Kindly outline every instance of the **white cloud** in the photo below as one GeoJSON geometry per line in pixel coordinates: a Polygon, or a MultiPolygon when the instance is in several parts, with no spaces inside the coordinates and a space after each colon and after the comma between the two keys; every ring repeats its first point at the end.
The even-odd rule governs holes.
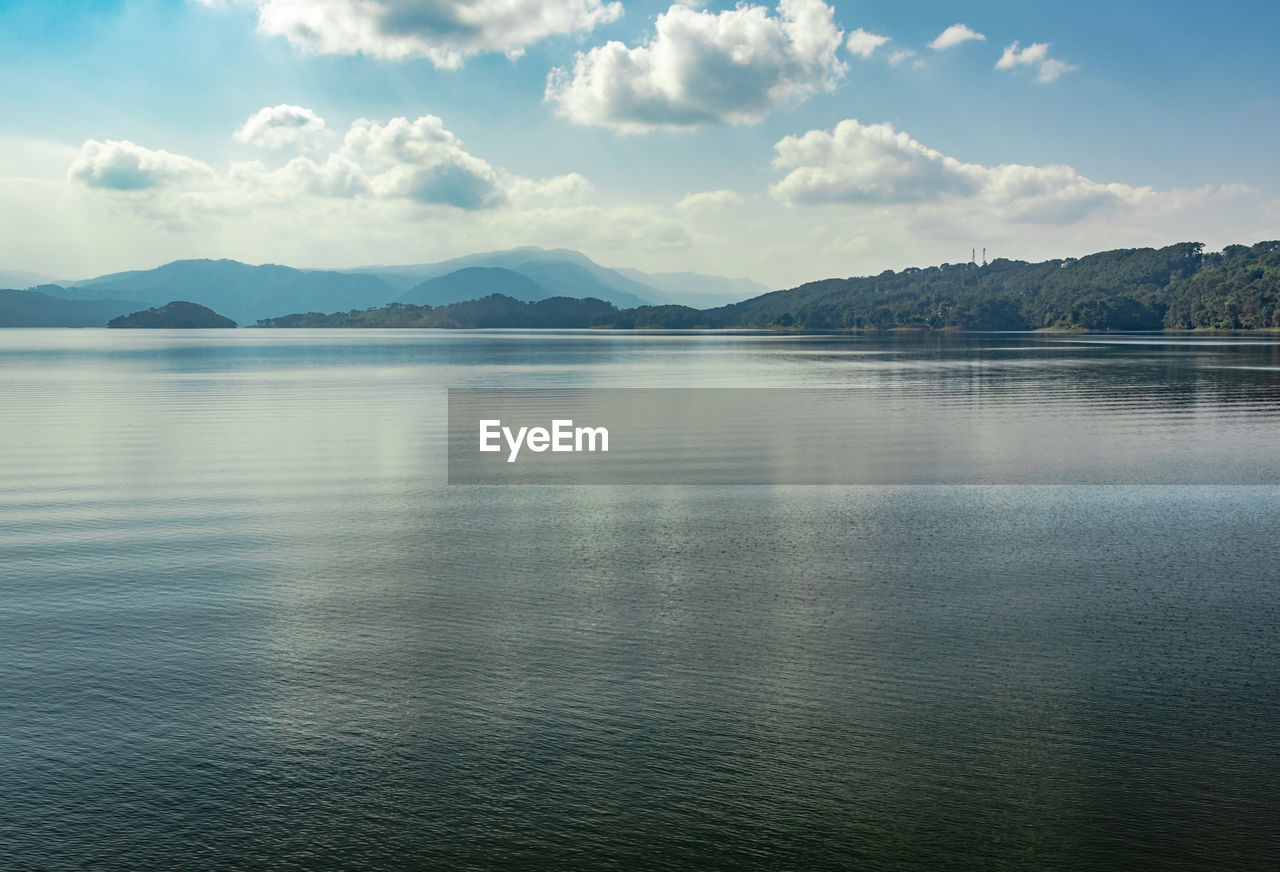
{"type": "Polygon", "coordinates": [[[859,27],[850,33],[846,42],[846,47],[849,52],[864,59],[870,58],[877,48],[890,41],[890,37],[871,33],[859,27]]]}
{"type": "Polygon", "coordinates": [[[1056,59],[1048,59],[1042,63],[1038,72],[1035,78],[1036,81],[1042,83],[1049,83],[1055,81],[1066,73],[1075,70],[1076,67],[1056,59]]]}
{"type": "MultiPolygon", "coordinates": [[[[634,253],[687,248],[691,239],[691,228],[668,208],[615,203],[605,206],[590,204],[521,210],[507,209],[475,214],[476,218],[485,221],[484,230],[493,238],[504,240],[503,245],[490,247],[510,247],[511,243],[564,247],[588,251],[611,251],[630,258],[634,253]]],[[[470,251],[484,250],[473,241],[470,251]]]]}
{"type": "Polygon", "coordinates": [[[1021,66],[1039,67],[1035,78],[1036,82],[1047,83],[1055,81],[1065,73],[1075,70],[1074,66],[1048,56],[1049,43],[1034,43],[1024,48],[1016,41],[1005,48],[995,66],[996,70],[1011,70],[1021,66]]]}
{"type": "Polygon", "coordinates": [[[127,141],[106,141],[88,140],[83,145],[79,155],[68,170],[68,179],[88,187],[118,191],[139,191],[197,182],[212,178],[213,174],[209,166],[197,160],[162,150],[151,150],[127,141]]]}
{"type": "Polygon", "coordinates": [[[441,119],[428,114],[412,122],[403,117],[393,119],[384,125],[365,119],[358,119],[347,132],[339,154],[359,165],[367,176],[369,189],[378,197],[405,197],[421,203],[438,203],[470,210],[495,205],[505,197],[496,171],[485,161],[466,152],[457,137],[445,128],[441,119]]]}
{"type": "Polygon", "coordinates": [[[689,194],[676,203],[676,208],[683,210],[697,210],[720,209],[738,206],[745,202],[746,198],[734,191],[726,189],[720,189],[689,194]]]}
{"type": "Polygon", "coordinates": [[[995,69],[1002,70],[1009,70],[1018,66],[1035,64],[1043,62],[1047,56],[1049,45],[1045,43],[1035,43],[1024,48],[1020,48],[1020,43],[1016,41],[1010,45],[1006,47],[1001,57],[995,65],[995,69]]]}
{"type": "Polygon", "coordinates": [[[986,41],[985,35],[976,32],[963,23],[956,23],[946,29],[929,44],[930,48],[936,51],[944,50],[964,43],[968,41],[986,41]]]}
{"type": "Polygon", "coordinates": [[[562,205],[580,202],[591,187],[577,172],[542,180],[528,179],[496,168],[464,148],[460,139],[435,115],[427,115],[412,121],[402,116],[383,123],[360,118],[349,127],[339,148],[323,157],[298,156],[273,169],[258,161],[232,163],[221,174],[196,159],[126,143],[87,141],[66,175],[83,186],[114,191],[149,191],[150,197],[128,201],[134,208],[171,221],[176,215],[192,221],[201,215],[229,214],[262,206],[290,206],[307,197],[341,200],[397,201],[421,207],[449,207],[467,212],[508,206],[562,205]]]}
{"type": "Polygon", "coordinates": [[[531,180],[503,173],[503,181],[509,204],[518,207],[544,207],[577,205],[584,202],[593,191],[592,184],[584,177],[575,171],[543,180],[531,180]]]}
{"type": "MultiPolygon", "coordinates": [[[[457,68],[471,55],[500,52],[516,58],[528,46],[553,35],[585,33],[600,25],[617,19],[622,13],[622,3],[599,0],[248,0],[258,7],[260,31],[284,37],[293,45],[305,51],[328,54],[364,54],[385,59],[426,58],[440,68],[457,68]]],[[[228,0],[199,0],[209,6],[231,5],[228,0]]]]}
{"type": "Polygon", "coordinates": [[[799,137],[789,135],[776,144],[775,167],[791,170],[787,176],[773,187],[774,193],[788,203],[909,203],[929,201],[948,195],[974,195],[982,186],[972,167],[924,146],[887,124],[863,125],[851,119],[840,122],[832,132],[812,130],[799,137]]]}
{"type": "Polygon", "coordinates": [[[549,74],[545,97],[556,104],[557,113],[575,123],[607,127],[630,134],[659,129],[687,129],[712,123],[755,124],[775,108],[804,99],[819,89],[831,89],[846,69],[836,56],[843,34],[835,24],[833,9],[820,0],[782,0],[774,17],[765,7],[743,5],[714,14],[675,4],[657,18],[654,35],[647,43],[631,48],[615,40],[577,55],[572,72],[559,67],[549,74]]]}
{"type": "Polygon", "coordinates": [[[244,122],[233,135],[237,141],[271,149],[277,149],[292,144],[303,144],[315,138],[325,127],[324,121],[313,110],[297,106],[283,104],[273,107],[264,107],[244,122]]]}
{"type": "Polygon", "coordinates": [[[916,56],[916,51],[909,49],[900,49],[891,53],[888,58],[888,63],[892,66],[897,66],[904,61],[916,56]]]}
{"type": "Polygon", "coordinates": [[[971,213],[982,212],[1005,221],[1069,225],[1104,207],[1135,207],[1169,195],[1120,183],[1098,184],[1066,165],[1032,166],[1009,164],[991,167],[963,162],[924,145],[888,124],[864,125],[853,119],[840,122],[832,131],[812,130],[799,137],[789,136],[776,143],[774,166],[789,173],[770,190],[785,203],[800,205],[836,204],[962,206],[971,213]]]}
{"type": "Polygon", "coordinates": [[[273,181],[280,182],[285,193],[304,193],[312,195],[349,198],[370,193],[369,181],[360,165],[345,155],[335,153],[329,155],[322,164],[305,157],[294,158],[272,176],[273,181]]]}

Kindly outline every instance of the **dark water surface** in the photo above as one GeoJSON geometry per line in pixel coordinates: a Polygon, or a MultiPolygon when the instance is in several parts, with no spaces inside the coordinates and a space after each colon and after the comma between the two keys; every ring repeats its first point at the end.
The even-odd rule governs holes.
{"type": "MultiPolygon", "coordinates": [[[[1280,450],[1280,343],[1271,338],[678,335],[575,332],[3,330],[0,342],[0,869],[77,869],[1277,869],[1280,858],[1280,494],[1272,477],[1280,450]],[[510,387],[828,387],[865,392],[906,426],[927,427],[930,408],[964,411],[999,439],[1089,442],[1102,429],[1170,459],[1170,484],[1154,486],[846,486],[478,487],[445,485],[445,388],[510,387]]],[[[931,440],[903,438],[908,455],[931,440]]]]}

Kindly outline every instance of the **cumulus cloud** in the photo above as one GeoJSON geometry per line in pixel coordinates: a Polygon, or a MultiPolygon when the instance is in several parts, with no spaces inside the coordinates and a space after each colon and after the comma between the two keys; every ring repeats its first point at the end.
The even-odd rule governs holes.
{"type": "Polygon", "coordinates": [[[976,32],[963,23],[956,23],[946,29],[928,45],[934,51],[940,51],[971,41],[986,41],[985,35],[976,32]]]}
{"type": "Polygon", "coordinates": [[[787,204],[859,204],[882,205],[963,203],[967,208],[988,210],[1007,220],[1054,224],[1072,223],[1104,206],[1138,206],[1160,196],[1150,188],[1093,182],[1070,167],[1057,165],[1040,167],[1010,164],[991,167],[963,162],[924,145],[886,123],[865,125],[853,119],[840,122],[832,131],[812,130],[801,136],[788,136],[776,144],[774,166],[789,173],[770,190],[787,204]]]}
{"type": "Polygon", "coordinates": [[[71,181],[93,188],[121,191],[138,191],[192,183],[212,178],[213,173],[209,166],[197,160],[162,150],[151,150],[128,141],[100,141],[91,139],[84,143],[78,156],[68,169],[68,177],[71,181]]]}
{"type": "MultiPolygon", "coordinates": [[[[897,66],[903,62],[916,56],[916,51],[909,49],[900,49],[891,53],[888,59],[888,63],[892,66],[897,66]]],[[[921,63],[917,60],[917,64],[921,63]]]]}
{"type": "Polygon", "coordinates": [[[840,122],[832,132],[812,130],[799,137],[789,135],[776,144],[775,167],[791,170],[772,190],[787,202],[808,204],[829,202],[888,203],[908,203],[930,201],[949,194],[973,195],[980,189],[981,183],[972,167],[924,146],[888,124],[863,125],[852,119],[840,122]]]}
{"type": "Polygon", "coordinates": [[[865,59],[870,58],[877,48],[890,41],[890,37],[871,33],[859,27],[850,33],[846,42],[846,47],[850,53],[865,59]]]}
{"type": "Polygon", "coordinates": [[[292,144],[302,144],[312,139],[324,129],[324,121],[313,110],[297,106],[282,104],[274,107],[264,107],[248,119],[233,134],[234,139],[240,142],[271,149],[277,149],[292,144]]]}
{"type": "Polygon", "coordinates": [[[676,204],[676,208],[683,210],[697,210],[722,209],[741,205],[746,200],[742,195],[734,191],[726,189],[715,190],[693,193],[684,197],[676,204]]]}
{"type": "Polygon", "coordinates": [[[1036,81],[1043,83],[1053,82],[1076,67],[1048,56],[1049,43],[1036,43],[1023,47],[1016,41],[1005,48],[995,66],[997,70],[1012,70],[1021,66],[1037,67],[1036,81]]]}
{"type": "Polygon", "coordinates": [[[383,125],[366,119],[357,119],[346,134],[339,155],[360,166],[368,178],[368,189],[378,196],[407,198],[422,203],[439,203],[466,209],[473,209],[496,205],[504,197],[497,173],[487,162],[465,151],[457,137],[445,128],[439,116],[427,115],[412,121],[400,116],[383,125]]]}
{"type": "Polygon", "coordinates": [[[836,56],[843,34],[835,24],[833,9],[820,0],[782,0],[773,16],[766,7],[741,5],[715,14],[675,4],[657,18],[653,38],[633,49],[616,40],[577,55],[572,71],[559,67],[549,74],[545,97],[556,104],[556,113],[577,124],[607,127],[630,134],[659,129],[687,129],[712,123],[755,124],[775,108],[804,99],[816,91],[833,88],[846,69],[836,56]]]}
{"type": "Polygon", "coordinates": [[[1010,45],[1006,47],[1001,57],[995,65],[995,69],[1002,70],[1008,70],[1020,66],[1040,63],[1045,60],[1049,46],[1047,43],[1035,43],[1024,48],[1020,48],[1020,43],[1016,41],[1010,45]]]}
{"type": "MultiPolygon", "coordinates": [[[[298,192],[318,196],[349,198],[370,193],[370,184],[362,167],[348,156],[335,153],[328,156],[322,164],[305,157],[295,158],[271,176],[272,180],[279,183],[285,193],[298,192]]],[[[267,175],[263,170],[256,170],[261,175],[267,175]]],[[[249,166],[251,175],[255,169],[249,166]]],[[[257,180],[249,179],[251,183],[257,180]]]]}
{"type": "Polygon", "coordinates": [[[459,68],[468,56],[499,51],[515,58],[528,46],[553,35],[588,32],[598,25],[615,20],[623,13],[621,3],[598,0],[251,0],[258,8],[260,31],[285,37],[291,44],[305,51],[330,54],[363,54],[386,59],[425,58],[441,68],[459,68]]]}
{"type": "MultiPolygon", "coordinates": [[[[298,156],[273,169],[258,161],[232,163],[221,174],[196,159],[149,149],[126,142],[87,141],[68,171],[68,178],[84,186],[115,191],[152,191],[145,208],[156,215],[223,213],[260,206],[296,203],[303,196],[342,200],[397,201],[412,205],[472,211],[488,210],[506,205],[569,204],[581,201],[591,186],[576,172],[541,180],[528,179],[499,169],[465,149],[460,139],[437,116],[428,115],[412,120],[400,116],[384,123],[361,118],[350,125],[338,149],[322,157],[298,156]]],[[[270,124],[251,126],[265,112],[270,119],[280,114],[303,119],[319,119],[308,109],[284,107],[295,112],[262,111],[246,122],[250,137],[266,136],[274,130],[270,124]]]]}

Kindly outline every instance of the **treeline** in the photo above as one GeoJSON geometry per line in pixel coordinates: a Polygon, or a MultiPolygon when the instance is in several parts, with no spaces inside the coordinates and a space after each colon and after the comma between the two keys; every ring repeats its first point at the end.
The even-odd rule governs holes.
{"type": "Polygon", "coordinates": [[[699,311],[678,307],[649,307],[621,311],[611,322],[599,321],[596,326],[809,328],[813,329],[881,329],[904,328],[987,330],[1073,329],[1118,330],[1280,328],[1280,241],[1229,247],[1220,253],[1205,254],[1200,243],[1183,243],[1161,248],[1115,250],[1078,258],[1032,263],[999,259],[982,266],[970,263],[887,271],[876,276],[819,281],[712,310],[699,311]]]}
{"type": "Polygon", "coordinates": [[[313,312],[259,320],[256,326],[274,328],[311,327],[330,328],[586,328],[598,320],[611,318],[619,312],[612,304],[593,298],[581,299],[554,297],[534,302],[525,302],[500,294],[494,294],[480,299],[435,307],[428,305],[421,306],[396,302],[384,307],[330,314],[313,312]]]}
{"type": "Polygon", "coordinates": [[[1102,330],[1215,329],[1280,329],[1280,242],[1270,241],[1251,246],[1233,245],[1218,253],[1205,253],[1201,243],[1182,243],[1161,248],[1126,249],[1038,263],[998,259],[989,264],[954,264],[883,272],[877,276],[823,280],[706,311],[677,305],[619,309],[602,300],[559,297],[528,303],[497,294],[478,300],[438,307],[393,304],[385,308],[326,315],[311,313],[259,321],[263,327],[572,327],[693,329],[700,328],[892,329],[897,328],[983,330],[1079,329],[1102,330]]]}

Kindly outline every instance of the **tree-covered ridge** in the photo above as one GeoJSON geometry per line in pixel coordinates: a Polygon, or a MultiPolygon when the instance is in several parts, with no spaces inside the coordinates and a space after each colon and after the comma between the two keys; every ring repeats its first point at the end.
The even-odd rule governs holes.
{"type": "Polygon", "coordinates": [[[824,280],[773,293],[705,313],[712,326],[836,328],[911,328],[1004,330],[1079,328],[1096,330],[1213,329],[1280,328],[1280,242],[1263,242],[1251,247],[1233,246],[1218,254],[1204,254],[1202,243],[1181,243],[1158,249],[1122,249],[1082,257],[1034,263],[999,259],[982,266],[970,263],[891,271],[870,277],[824,280]]]}
{"type": "Polygon", "coordinates": [[[494,294],[480,299],[437,307],[395,303],[382,308],[327,314],[313,312],[259,320],[257,327],[388,328],[584,328],[603,318],[611,318],[619,312],[617,308],[602,300],[554,297],[533,302],[525,302],[500,294],[494,294]]]}
{"type": "Polygon", "coordinates": [[[123,329],[130,328],[177,329],[236,328],[236,322],[223,316],[204,306],[186,301],[172,301],[161,307],[151,308],[114,318],[107,323],[108,328],[123,329]]]}

